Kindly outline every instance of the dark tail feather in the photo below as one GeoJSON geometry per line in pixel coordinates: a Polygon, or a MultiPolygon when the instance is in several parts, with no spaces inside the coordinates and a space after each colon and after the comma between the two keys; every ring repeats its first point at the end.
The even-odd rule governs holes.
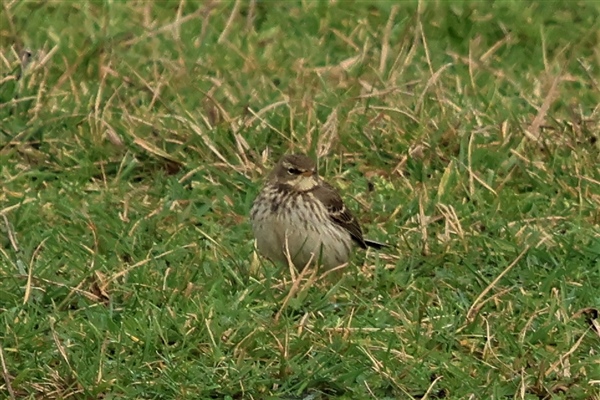
{"type": "Polygon", "coordinates": [[[364,242],[367,246],[372,247],[376,249],[387,248],[385,247],[390,247],[389,245],[375,241],[364,239],[364,242]]]}

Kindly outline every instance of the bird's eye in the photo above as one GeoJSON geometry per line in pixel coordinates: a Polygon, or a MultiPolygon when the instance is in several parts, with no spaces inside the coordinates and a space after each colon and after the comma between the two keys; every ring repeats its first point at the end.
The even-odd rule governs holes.
{"type": "Polygon", "coordinates": [[[287,169],[287,172],[291,175],[298,175],[302,172],[298,169],[293,167],[291,167],[287,169]]]}

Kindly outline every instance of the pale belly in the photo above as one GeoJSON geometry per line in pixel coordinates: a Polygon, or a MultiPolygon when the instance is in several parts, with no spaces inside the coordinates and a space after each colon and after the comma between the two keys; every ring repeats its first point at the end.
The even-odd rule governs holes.
{"type": "MultiPolygon", "coordinates": [[[[254,217],[252,221],[253,229],[257,242],[257,246],[260,253],[273,261],[287,263],[287,252],[297,270],[302,270],[309,264],[315,264],[330,269],[348,262],[352,246],[352,240],[350,234],[329,219],[324,211],[315,213],[290,212],[286,208],[275,213],[270,210],[258,210],[253,213],[254,217]]],[[[295,209],[302,209],[302,207],[295,207],[295,209]]]]}

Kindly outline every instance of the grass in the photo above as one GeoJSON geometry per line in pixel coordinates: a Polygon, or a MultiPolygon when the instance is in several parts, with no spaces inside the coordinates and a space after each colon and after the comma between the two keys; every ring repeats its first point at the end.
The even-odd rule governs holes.
{"type": "Polygon", "coordinates": [[[600,399],[600,143],[600,7],[595,2],[331,2],[11,2],[4,2],[0,20],[0,315],[1,397],[12,399],[172,399],[240,398],[315,399],[319,398],[600,399]],[[371,238],[395,245],[388,252],[358,252],[344,274],[333,279],[308,274],[293,280],[288,271],[255,257],[247,215],[264,173],[281,154],[294,151],[318,156],[320,172],[339,187],[371,238]]]}

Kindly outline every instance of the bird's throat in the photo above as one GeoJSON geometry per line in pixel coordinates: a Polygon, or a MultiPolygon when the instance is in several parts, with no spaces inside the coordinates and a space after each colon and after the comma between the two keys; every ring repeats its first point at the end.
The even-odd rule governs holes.
{"type": "Polygon", "coordinates": [[[316,180],[314,176],[310,176],[306,177],[301,175],[298,179],[293,182],[292,183],[293,188],[298,191],[300,192],[304,192],[309,191],[313,189],[318,185],[318,181],[316,180]]]}

